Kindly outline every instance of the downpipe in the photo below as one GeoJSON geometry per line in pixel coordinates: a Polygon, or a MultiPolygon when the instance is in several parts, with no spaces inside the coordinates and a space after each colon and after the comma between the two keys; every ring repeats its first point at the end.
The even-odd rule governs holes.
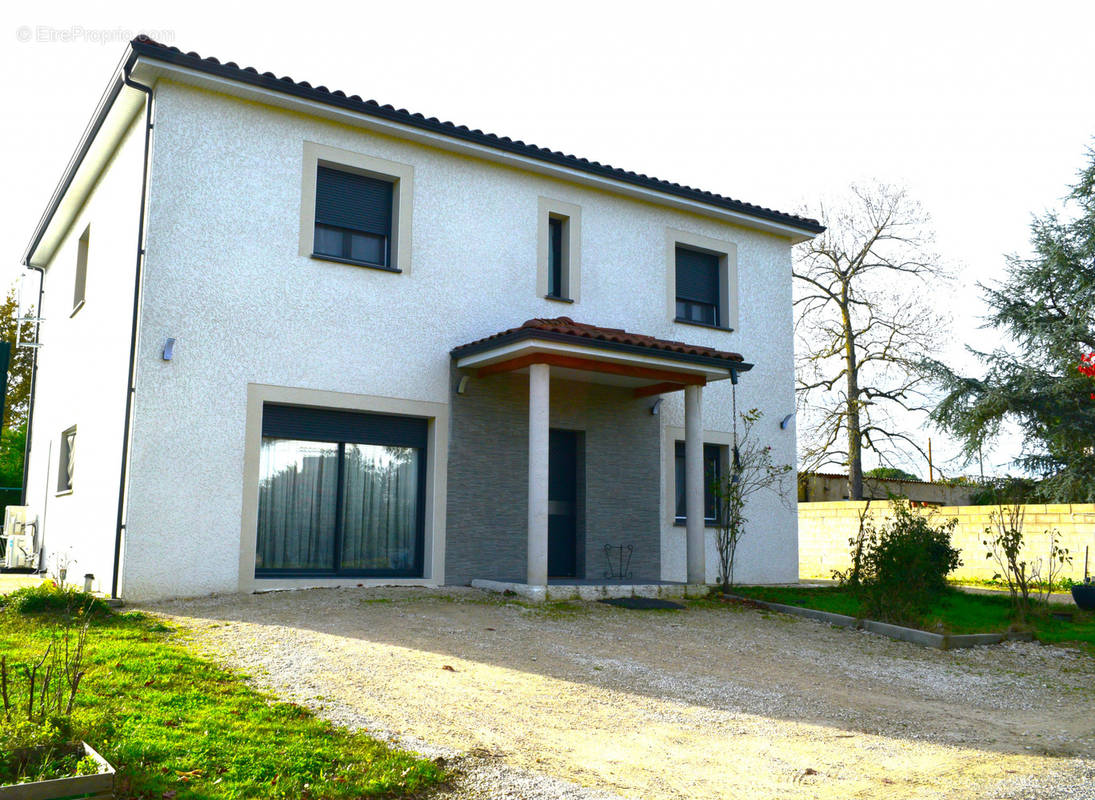
{"type": "Polygon", "coordinates": [[[132,80],[129,73],[132,62],[125,66],[123,76],[124,84],[146,95],[145,137],[140,206],[135,264],[133,307],[129,359],[126,387],[126,402],[122,442],[116,526],[112,569],[111,598],[118,600],[120,560],[123,534],[125,530],[125,504],[133,404],[135,388],[138,329],[144,255],[146,210],[148,190],[149,159],[153,126],[153,92],[151,88],[132,80]]]}

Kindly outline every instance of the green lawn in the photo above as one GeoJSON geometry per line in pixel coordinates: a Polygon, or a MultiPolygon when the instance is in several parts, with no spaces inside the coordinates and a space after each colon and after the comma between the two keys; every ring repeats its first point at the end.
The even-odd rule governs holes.
{"type": "MultiPolygon", "coordinates": [[[[299,706],[279,702],[248,687],[241,677],[191,653],[178,632],[141,613],[107,614],[91,625],[88,641],[89,670],[80,687],[72,719],[74,730],[118,768],[118,798],[303,798],[414,797],[445,780],[446,774],[434,763],[394,749],[367,736],[334,727],[299,706]]],[[[55,613],[23,614],[8,605],[0,609],[0,654],[7,656],[9,670],[45,649],[50,627],[60,617],[55,613]]]]}
{"type": "MultiPolygon", "coordinates": [[[[1003,632],[1014,628],[1011,612],[1011,603],[1009,597],[978,595],[949,589],[942,594],[921,623],[922,629],[936,631],[941,625],[943,631],[954,634],[1003,632]]],[[[734,588],[734,593],[745,597],[793,606],[805,607],[852,616],[859,616],[859,603],[850,590],[842,587],[786,587],[740,586],[734,588]]],[[[1080,611],[1074,607],[1052,606],[1050,611],[1074,611],[1073,621],[1059,619],[1046,612],[1033,613],[1028,620],[1027,629],[1033,630],[1039,640],[1048,643],[1082,643],[1090,647],[1095,645],[1095,614],[1080,611]]]]}

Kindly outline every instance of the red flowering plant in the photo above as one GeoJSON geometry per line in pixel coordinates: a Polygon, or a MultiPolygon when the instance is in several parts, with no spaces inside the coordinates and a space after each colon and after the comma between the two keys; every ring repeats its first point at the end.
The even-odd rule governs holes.
{"type": "MultiPolygon", "coordinates": [[[[1091,378],[1095,378],[1095,351],[1083,354],[1080,359],[1080,362],[1077,368],[1080,373],[1091,378]]],[[[1095,393],[1091,393],[1091,399],[1095,400],[1095,393]]]]}

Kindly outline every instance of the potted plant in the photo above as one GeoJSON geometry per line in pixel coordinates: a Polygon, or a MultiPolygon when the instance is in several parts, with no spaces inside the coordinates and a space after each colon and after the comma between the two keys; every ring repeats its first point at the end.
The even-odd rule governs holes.
{"type": "Polygon", "coordinates": [[[51,631],[44,650],[21,662],[10,660],[7,655],[0,656],[0,800],[54,800],[77,797],[98,800],[113,797],[114,769],[93,749],[75,735],[72,717],[76,696],[86,671],[85,648],[90,620],[85,608],[83,625],[72,627],[70,616],[51,631]]]}
{"type": "Polygon", "coordinates": [[[1091,611],[1095,610],[1095,585],[1088,573],[1088,548],[1085,548],[1084,580],[1082,584],[1073,584],[1071,590],[1073,598],[1077,606],[1082,609],[1087,611],[1091,611]]]}

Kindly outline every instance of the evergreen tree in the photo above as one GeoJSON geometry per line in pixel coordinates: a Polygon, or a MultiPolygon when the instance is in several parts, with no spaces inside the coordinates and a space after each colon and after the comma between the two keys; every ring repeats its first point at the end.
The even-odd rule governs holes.
{"type": "Polygon", "coordinates": [[[899,468],[889,467],[877,467],[864,472],[864,477],[885,480],[899,480],[920,481],[920,477],[899,468]]]}
{"type": "Polygon", "coordinates": [[[1056,502],[1095,502],[1095,382],[1078,369],[1085,355],[1095,350],[1095,150],[1088,150],[1088,162],[1067,198],[1075,214],[1048,213],[1032,222],[1033,258],[1008,257],[1009,275],[999,287],[982,287],[992,311],[987,321],[1015,343],[988,353],[974,352],[987,368],[982,378],[961,377],[937,363],[932,366],[947,395],[931,415],[937,424],[963,441],[967,463],[997,435],[1004,420],[1017,422],[1024,436],[1024,451],[1016,463],[1043,478],[1037,490],[1041,499],[1056,502]]]}

